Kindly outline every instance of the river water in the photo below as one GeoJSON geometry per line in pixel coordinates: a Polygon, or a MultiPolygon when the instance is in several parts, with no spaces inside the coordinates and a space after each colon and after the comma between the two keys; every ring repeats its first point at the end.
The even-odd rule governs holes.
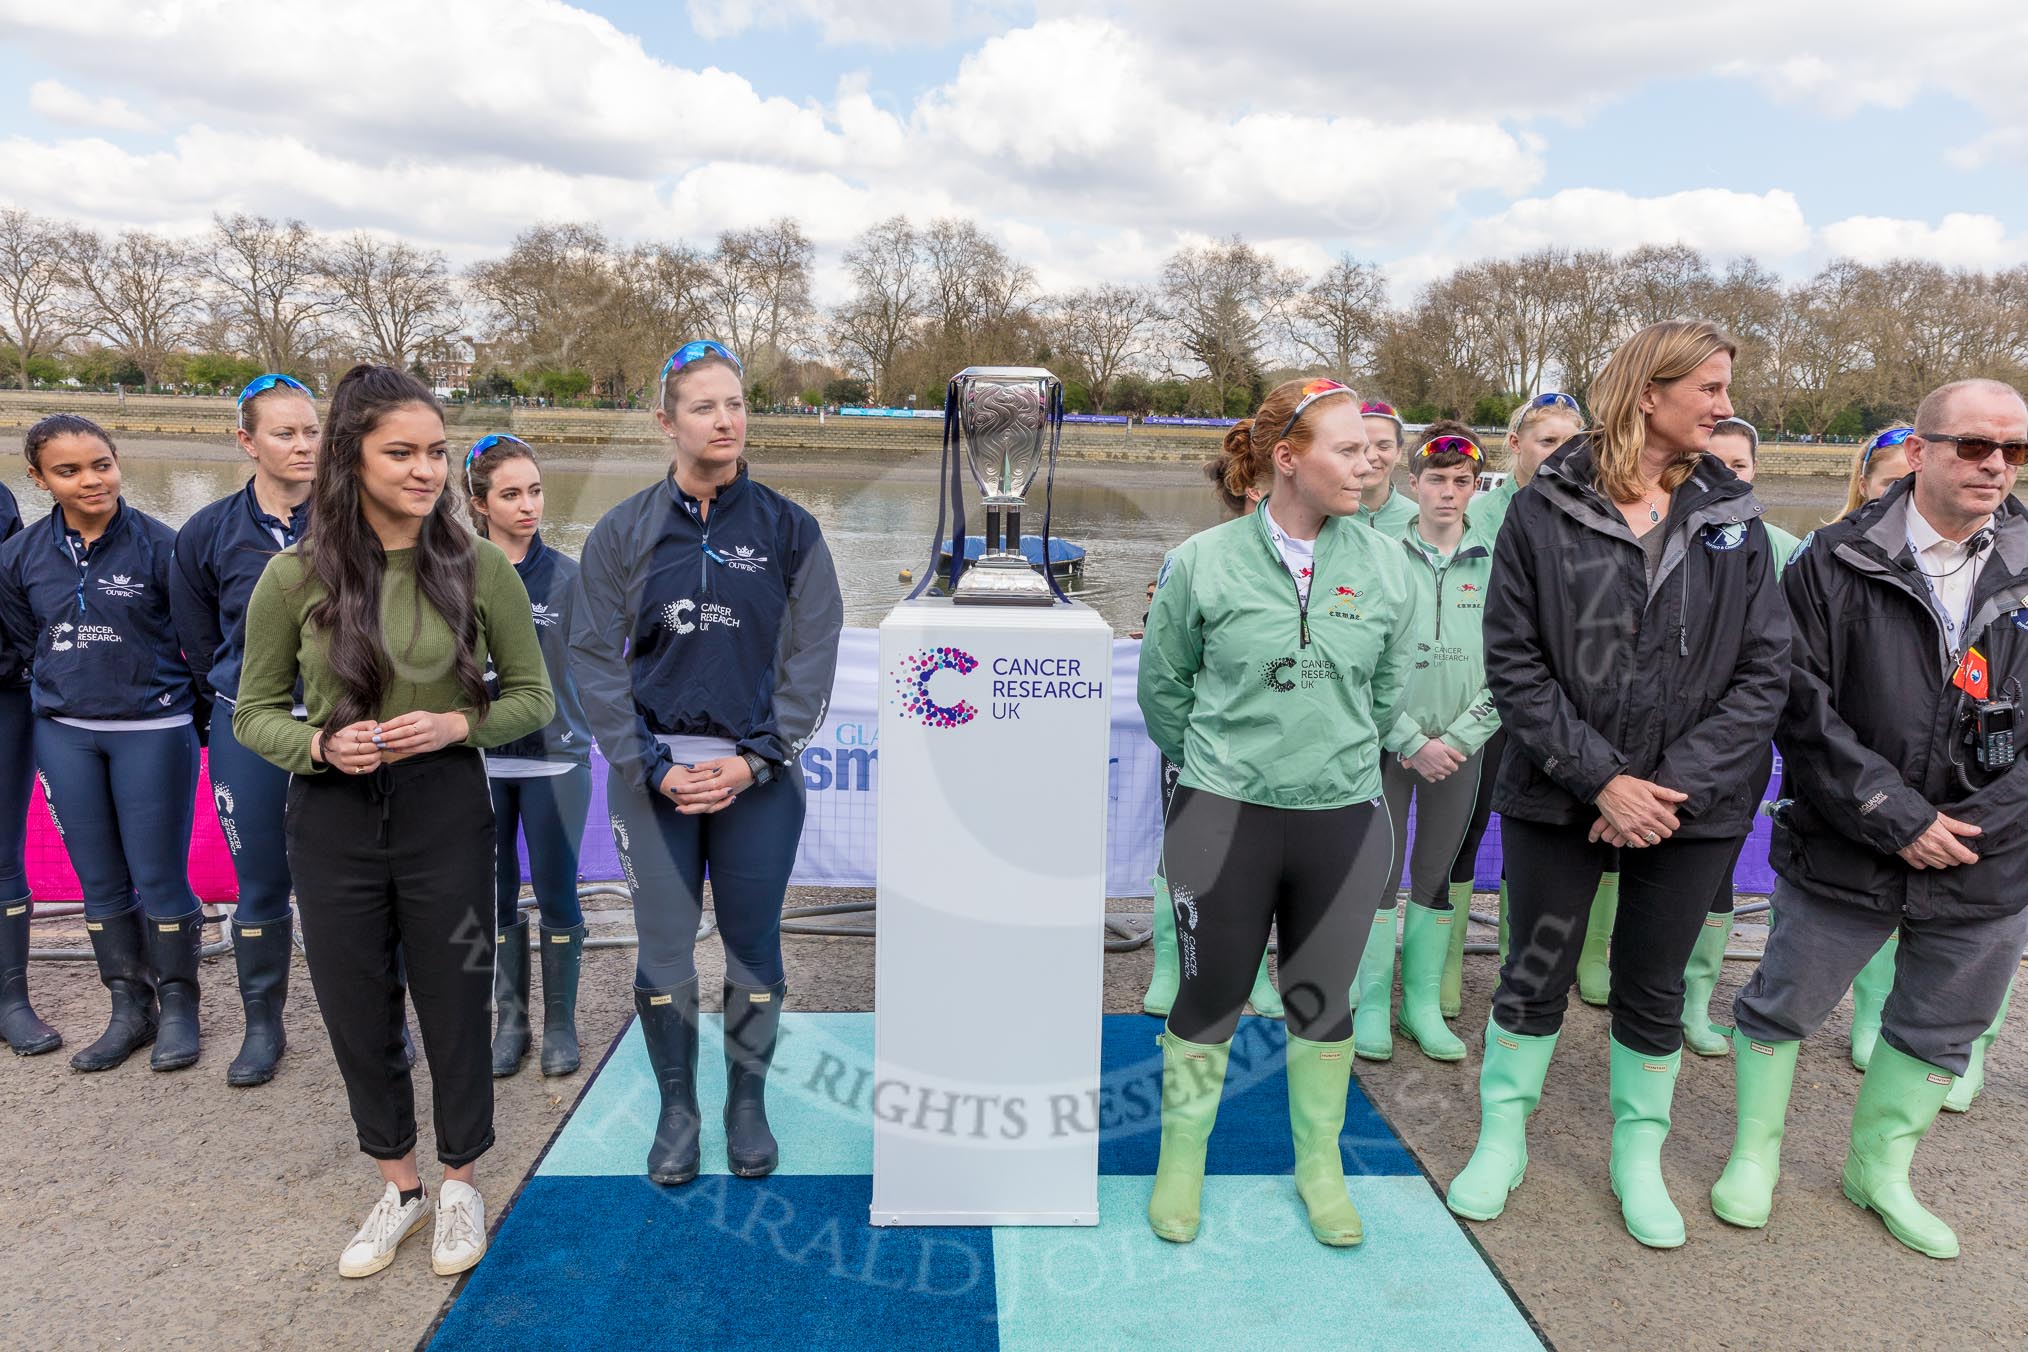
{"type": "MultiPolygon", "coordinates": [[[[903,568],[922,573],[937,520],[938,495],[935,459],[830,454],[756,463],[752,473],[806,506],[822,525],[839,569],[849,625],[873,627],[910,587],[898,579],[903,568]]],[[[1134,465],[1082,461],[1059,466],[1051,533],[1087,549],[1085,573],[1071,594],[1096,608],[1118,631],[1140,628],[1147,582],[1153,579],[1165,550],[1221,518],[1200,468],[1186,464],[1134,465]]],[[[544,449],[545,541],[575,556],[599,514],[661,476],[665,464],[635,448],[558,447],[544,449]]],[[[248,471],[232,449],[185,441],[133,439],[122,440],[123,489],[129,503],[176,526],[206,503],[240,487],[248,471]]],[[[1757,485],[1770,519],[1801,536],[1842,502],[1842,479],[1769,477],[1757,485]]],[[[48,499],[30,483],[17,457],[0,472],[30,521],[46,512],[48,499]]],[[[1043,493],[1040,482],[1030,490],[1025,530],[1039,534],[1043,493]]],[[[974,500],[970,528],[981,529],[974,500]]]]}

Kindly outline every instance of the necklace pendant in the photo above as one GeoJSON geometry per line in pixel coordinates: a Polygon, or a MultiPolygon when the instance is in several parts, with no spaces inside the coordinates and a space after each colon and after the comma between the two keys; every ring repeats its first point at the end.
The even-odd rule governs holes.
{"type": "Polygon", "coordinates": [[[1658,509],[1651,505],[1649,505],[1649,514],[1651,522],[1658,524],[1661,520],[1658,509]]]}

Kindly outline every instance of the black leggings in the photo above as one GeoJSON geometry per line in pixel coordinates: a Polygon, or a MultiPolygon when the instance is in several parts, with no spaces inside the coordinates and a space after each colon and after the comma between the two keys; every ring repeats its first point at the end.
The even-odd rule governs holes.
{"type": "MultiPolygon", "coordinates": [[[[1622,1045],[1642,1055],[1665,1056],[1680,1049],[1685,969],[1719,878],[1726,875],[1740,848],[1737,838],[1712,840],[1671,840],[1652,847],[1620,851],[1619,905],[1610,950],[1612,1036],[1622,1045]]],[[[1587,841],[1589,825],[1549,826],[1504,817],[1503,840],[1509,896],[1511,945],[1491,1007],[1499,1027],[1526,1036],[1547,1036],[1560,1030],[1600,875],[1612,865],[1613,847],[1587,841]]]]}
{"type": "Polygon", "coordinates": [[[1475,882],[1476,860],[1490,821],[1494,791],[1498,780],[1507,739],[1504,729],[1495,731],[1480,751],[1478,788],[1469,825],[1452,865],[1450,879],[1454,883],[1475,882]]]}
{"type": "Polygon", "coordinates": [[[1165,873],[1175,914],[1182,984],[1166,1025],[1175,1036],[1204,1045],[1231,1039],[1261,961],[1271,926],[1280,927],[1279,976],[1289,1033],[1312,1041],[1339,1042],[1353,1036],[1349,992],[1387,878],[1393,835],[1384,804],[1377,799],[1330,810],[1288,809],[1241,803],[1180,785],[1171,799],[1164,834],[1165,873]]]}

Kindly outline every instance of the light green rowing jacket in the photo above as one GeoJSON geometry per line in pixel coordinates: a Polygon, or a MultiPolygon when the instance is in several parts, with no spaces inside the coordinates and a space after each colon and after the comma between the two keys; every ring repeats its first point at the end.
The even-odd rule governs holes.
{"type": "Polygon", "coordinates": [[[1383,741],[1387,750],[1402,757],[1415,754],[1428,740],[1439,739],[1462,755],[1477,752],[1500,726],[1487,685],[1481,629],[1492,564],[1493,536],[1483,531],[1476,497],[1467,515],[1467,531],[1448,561],[1417,533],[1413,518],[1398,533],[1415,590],[1411,667],[1397,714],[1383,741]]]}
{"type": "Polygon", "coordinates": [[[1179,783],[1237,801],[1278,807],[1328,810],[1380,795],[1381,733],[1395,721],[1413,651],[1413,590],[1401,541],[1348,518],[1327,519],[1317,539],[1309,602],[1304,606],[1269,532],[1264,501],[1253,513],[1193,536],[1165,558],[1141,653],[1137,694],[1152,741],[1181,768],[1179,783]]]}

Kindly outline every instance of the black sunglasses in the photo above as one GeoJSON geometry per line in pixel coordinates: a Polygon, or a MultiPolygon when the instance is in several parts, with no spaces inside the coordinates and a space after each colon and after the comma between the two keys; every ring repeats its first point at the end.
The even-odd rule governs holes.
{"type": "Polygon", "coordinates": [[[2000,451],[2007,465],[2017,467],[2028,464],[2028,440],[2013,440],[2003,441],[1977,436],[1941,434],[1918,434],[1925,443],[1938,442],[1953,444],[1959,457],[1968,462],[1980,462],[2000,451]]]}

